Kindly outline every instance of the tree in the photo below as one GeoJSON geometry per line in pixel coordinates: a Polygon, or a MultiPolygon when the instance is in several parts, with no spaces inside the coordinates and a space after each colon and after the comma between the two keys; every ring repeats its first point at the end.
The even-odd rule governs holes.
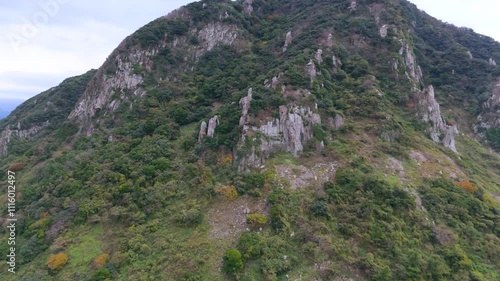
{"type": "Polygon", "coordinates": [[[244,262],[241,254],[237,249],[231,248],[226,251],[224,257],[224,271],[227,273],[233,274],[242,271],[244,267],[244,262]]]}

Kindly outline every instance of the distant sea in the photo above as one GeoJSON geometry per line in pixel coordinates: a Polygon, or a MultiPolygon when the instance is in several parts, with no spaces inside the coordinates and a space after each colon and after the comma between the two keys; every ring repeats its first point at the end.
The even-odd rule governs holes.
{"type": "Polygon", "coordinates": [[[18,106],[22,103],[24,102],[24,100],[16,99],[8,99],[0,98],[0,119],[2,119],[6,117],[18,106]]]}

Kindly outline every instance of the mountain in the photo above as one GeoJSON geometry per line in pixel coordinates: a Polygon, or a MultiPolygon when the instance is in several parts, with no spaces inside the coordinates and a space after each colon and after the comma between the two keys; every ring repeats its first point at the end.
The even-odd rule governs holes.
{"type": "MultiPolygon", "coordinates": [[[[500,43],[469,30],[440,22],[405,0],[280,0],[208,0],[192,3],[153,21],[129,36],[112,52],[100,68],[70,79],[22,104],[9,117],[0,121],[0,168],[14,172],[17,196],[15,252],[6,239],[8,209],[4,209],[0,252],[16,255],[16,275],[6,273],[12,265],[2,262],[0,269],[7,280],[460,280],[496,280],[500,278],[499,200],[500,164],[499,81],[500,43]]],[[[0,176],[2,182],[13,181],[12,172],[0,176]]],[[[9,202],[8,192],[4,192],[2,202],[9,202]]]]}

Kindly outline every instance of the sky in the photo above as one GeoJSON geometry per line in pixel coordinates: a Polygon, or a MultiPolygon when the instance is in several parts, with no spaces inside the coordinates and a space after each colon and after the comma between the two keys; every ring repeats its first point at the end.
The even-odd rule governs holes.
{"type": "MultiPolygon", "coordinates": [[[[21,101],[59,84],[66,78],[82,74],[91,69],[100,67],[112,50],[127,36],[149,22],[181,6],[194,1],[190,0],[143,0],[139,1],[119,0],[18,0],[14,1],[1,1],[0,6],[0,103],[5,104],[4,99],[17,99],[21,101]]],[[[500,17],[496,15],[500,8],[500,0],[409,0],[432,16],[458,26],[467,26],[479,33],[487,35],[500,41],[500,17]]]]}

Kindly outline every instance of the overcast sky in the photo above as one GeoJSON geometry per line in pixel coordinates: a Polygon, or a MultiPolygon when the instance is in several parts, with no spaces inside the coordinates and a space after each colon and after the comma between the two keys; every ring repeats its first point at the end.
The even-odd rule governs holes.
{"type": "MultiPolygon", "coordinates": [[[[0,100],[7,98],[26,99],[60,83],[65,78],[81,74],[93,68],[98,68],[115,47],[126,37],[145,24],[181,6],[194,1],[190,0],[144,0],[140,1],[114,0],[18,0],[14,1],[3,1],[0,5],[0,100]]],[[[439,19],[460,26],[472,27],[476,32],[491,36],[500,42],[500,17],[496,14],[500,9],[500,0],[410,0],[427,13],[439,19]]]]}

